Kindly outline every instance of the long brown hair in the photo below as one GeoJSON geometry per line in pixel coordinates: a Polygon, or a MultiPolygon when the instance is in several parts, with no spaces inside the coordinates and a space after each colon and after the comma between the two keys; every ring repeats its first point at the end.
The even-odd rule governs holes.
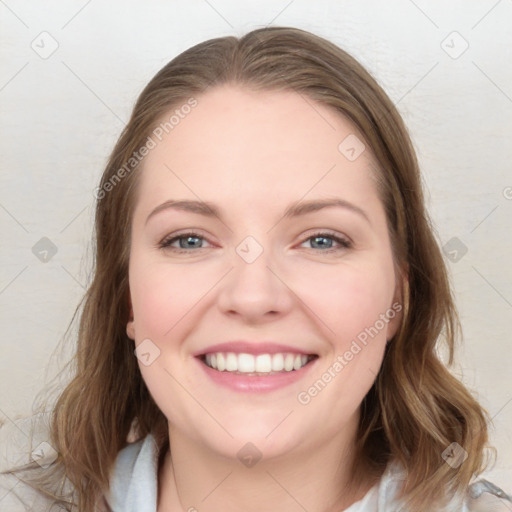
{"type": "Polygon", "coordinates": [[[144,145],[164,114],[218,85],[231,83],[258,91],[291,90],[331,108],[352,121],[377,159],[378,190],[385,208],[395,261],[408,272],[404,276],[404,317],[399,331],[387,346],[380,372],[361,406],[356,463],[380,471],[392,460],[400,461],[407,473],[402,497],[415,512],[430,511],[435,500],[463,492],[473,475],[482,471],[487,440],[487,415],[466,388],[451,374],[438,355],[439,343],[444,341],[451,365],[460,327],[444,261],[425,207],[418,164],[407,130],[394,105],[374,79],[354,58],[327,40],[297,28],[275,27],[254,30],[241,38],[225,37],[209,40],[184,51],[160,70],[140,94],[130,119],[111,154],[98,189],[95,223],[95,263],[93,279],[85,295],[81,312],[73,378],[57,399],[52,411],[51,442],[60,455],[38,484],[69,510],[92,512],[99,497],[108,489],[110,473],[119,450],[125,447],[133,420],[137,421],[137,437],[154,434],[162,453],[168,448],[168,422],[152,399],[141,376],[131,340],[125,334],[129,313],[128,271],[131,222],[141,164],[132,156],[144,145]],[[454,441],[467,451],[467,460],[456,470],[443,461],[442,453],[454,441]],[[64,477],[73,485],[73,496],[49,488],[42,480],[60,482],[64,477]]]}

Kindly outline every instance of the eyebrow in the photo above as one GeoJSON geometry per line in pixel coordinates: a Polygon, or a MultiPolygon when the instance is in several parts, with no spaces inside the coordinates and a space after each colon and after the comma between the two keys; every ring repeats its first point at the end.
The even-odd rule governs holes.
{"type": "MultiPolygon", "coordinates": [[[[283,218],[289,219],[318,211],[325,208],[340,207],[356,213],[364,218],[371,224],[369,217],[366,212],[359,207],[341,198],[336,198],[332,199],[324,199],[305,201],[298,201],[289,205],[285,211],[283,218]]],[[[174,209],[202,215],[208,217],[216,217],[224,222],[220,208],[211,202],[191,200],[168,200],[155,208],[148,216],[146,220],[146,224],[153,216],[162,211],[169,209],[174,209]]]]}

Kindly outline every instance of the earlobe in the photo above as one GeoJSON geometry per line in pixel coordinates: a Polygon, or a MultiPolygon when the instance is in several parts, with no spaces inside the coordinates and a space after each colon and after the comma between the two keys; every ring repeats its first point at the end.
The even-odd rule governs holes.
{"type": "Polygon", "coordinates": [[[126,331],[128,338],[132,339],[130,340],[135,340],[135,331],[134,324],[133,320],[130,320],[127,324],[126,331]]]}
{"type": "Polygon", "coordinates": [[[126,331],[127,335],[130,339],[135,340],[135,332],[134,317],[132,304],[131,299],[130,292],[128,289],[129,316],[129,319],[126,326],[126,331]]]}
{"type": "Polygon", "coordinates": [[[135,329],[134,322],[133,318],[129,318],[131,319],[127,322],[126,331],[127,335],[131,340],[135,340],[135,329]]]}

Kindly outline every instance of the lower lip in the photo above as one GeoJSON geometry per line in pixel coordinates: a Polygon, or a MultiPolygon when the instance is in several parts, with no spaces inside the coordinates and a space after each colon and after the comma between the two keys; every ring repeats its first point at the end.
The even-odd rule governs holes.
{"type": "Polygon", "coordinates": [[[298,381],[308,374],[318,358],[314,359],[298,370],[294,370],[289,372],[276,373],[272,375],[262,376],[247,376],[233,373],[233,372],[215,370],[206,365],[201,359],[197,358],[198,363],[209,377],[218,384],[237,392],[269,392],[274,391],[292,384],[298,381]]]}

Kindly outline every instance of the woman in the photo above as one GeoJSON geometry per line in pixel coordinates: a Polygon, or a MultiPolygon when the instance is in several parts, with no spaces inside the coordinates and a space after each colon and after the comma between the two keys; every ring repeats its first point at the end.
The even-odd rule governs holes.
{"type": "Polygon", "coordinates": [[[417,161],[404,124],[389,98],[357,61],[328,41],[299,29],[277,27],[253,31],[241,38],[229,37],[206,41],[177,56],[155,76],[140,95],[131,118],[114,149],[97,191],[95,273],[81,313],[75,376],[59,398],[48,421],[41,419],[41,432],[48,428],[47,444],[32,439],[33,470],[6,472],[5,487],[18,483],[37,511],[56,502],[65,510],[159,511],[286,510],[370,512],[511,510],[508,496],[487,481],[474,482],[483,469],[487,434],[486,413],[437,356],[438,342],[444,338],[452,361],[458,322],[443,260],[425,210],[417,161]]]}

